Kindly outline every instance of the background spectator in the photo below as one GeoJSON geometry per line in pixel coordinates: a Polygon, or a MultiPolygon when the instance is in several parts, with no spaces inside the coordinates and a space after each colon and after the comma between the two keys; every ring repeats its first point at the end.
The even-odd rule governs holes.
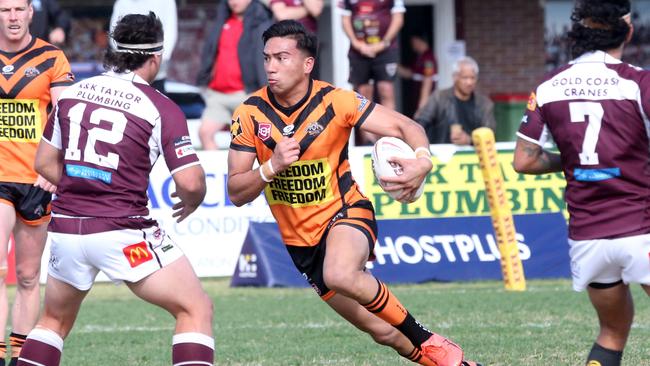
{"type": "Polygon", "coordinates": [[[459,145],[471,145],[470,133],[476,128],[484,126],[495,130],[496,124],[493,112],[493,102],[485,95],[476,90],[479,68],[475,60],[470,57],[463,57],[453,64],[453,77],[454,85],[450,88],[436,91],[416,114],[415,118],[426,130],[430,143],[453,143],[459,145]]]}
{"type": "Polygon", "coordinates": [[[30,31],[33,36],[37,37],[56,45],[63,44],[66,39],[66,35],[70,29],[70,17],[66,11],[62,10],[60,6],[56,0],[32,0],[32,4],[34,11],[32,22],[30,25],[30,31]]]}
{"type": "Polygon", "coordinates": [[[228,125],[236,107],[243,102],[248,94],[264,86],[267,81],[262,57],[263,49],[262,34],[273,22],[271,14],[267,8],[257,0],[229,0],[220,2],[216,23],[211,27],[212,31],[207,36],[203,51],[201,65],[197,80],[198,86],[205,86],[204,97],[206,104],[199,130],[199,136],[203,149],[214,150],[218,147],[214,139],[216,133],[228,125]]]}
{"type": "Polygon", "coordinates": [[[398,72],[402,78],[407,79],[403,87],[408,91],[412,91],[410,99],[404,101],[404,111],[406,115],[411,115],[425,104],[435,87],[435,81],[437,74],[437,67],[435,58],[429,44],[426,36],[422,34],[416,33],[409,36],[410,45],[415,57],[409,66],[399,65],[398,72]]]}
{"type": "Polygon", "coordinates": [[[114,4],[110,24],[110,30],[112,31],[120,18],[127,14],[147,14],[151,11],[154,11],[161,21],[163,26],[164,36],[164,40],[162,62],[160,69],[155,79],[151,85],[158,90],[165,93],[164,86],[170,61],[178,36],[178,20],[176,4],[175,0],[117,0],[114,4]]]}
{"type": "MultiPolygon", "coordinates": [[[[341,5],[343,9],[342,25],[345,33],[350,40],[350,49],[348,54],[350,65],[350,73],[349,82],[353,85],[355,90],[370,100],[373,100],[373,86],[371,80],[375,83],[379,96],[379,102],[387,108],[395,109],[395,99],[393,82],[396,75],[399,50],[396,38],[403,24],[405,8],[402,0],[373,0],[361,2],[349,0],[343,0],[341,5]]],[[[367,142],[374,142],[375,137],[367,133],[361,138],[367,142]]]]}
{"type": "MultiPolygon", "coordinates": [[[[299,21],[307,30],[315,34],[318,34],[318,18],[322,12],[324,4],[322,0],[270,0],[269,6],[276,21],[291,19],[299,21]]],[[[312,78],[318,79],[319,77],[318,63],[316,63],[311,74],[312,78]]]]}

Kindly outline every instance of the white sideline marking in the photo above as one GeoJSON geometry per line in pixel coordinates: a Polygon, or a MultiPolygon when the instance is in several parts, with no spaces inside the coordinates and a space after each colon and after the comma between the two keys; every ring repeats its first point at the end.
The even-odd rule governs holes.
{"type": "Polygon", "coordinates": [[[133,326],[114,326],[92,325],[85,325],[77,329],[73,329],[73,332],[78,333],[124,333],[141,331],[142,332],[152,332],[172,330],[174,329],[173,325],[162,327],[133,326]]]}
{"type": "MultiPolygon", "coordinates": [[[[245,324],[221,326],[217,325],[217,331],[244,329],[329,329],[348,327],[348,323],[342,320],[339,322],[327,322],[319,323],[315,322],[301,323],[285,323],[285,322],[273,324],[245,324]]],[[[174,328],[171,322],[169,326],[161,327],[135,326],[115,326],[93,325],[85,325],[77,329],[73,329],[73,333],[82,333],[86,334],[93,333],[114,333],[147,332],[172,331],[174,328]]],[[[542,329],[560,326],[560,322],[545,321],[540,323],[534,322],[529,322],[521,325],[520,328],[535,328],[542,329]]],[[[432,323],[432,327],[436,329],[449,329],[457,325],[450,322],[440,322],[438,323],[432,323]]],[[[650,329],[649,325],[634,322],[631,328],[638,329],[650,329]]]]}
{"type": "MultiPolygon", "coordinates": [[[[347,327],[347,323],[342,322],[336,322],[316,323],[312,322],[306,323],[290,323],[262,324],[246,324],[238,325],[218,326],[218,330],[249,329],[315,329],[334,328],[347,327]]],[[[174,331],[173,322],[168,326],[163,327],[145,326],[109,326],[88,324],[73,330],[74,333],[118,333],[143,332],[174,331]]]]}

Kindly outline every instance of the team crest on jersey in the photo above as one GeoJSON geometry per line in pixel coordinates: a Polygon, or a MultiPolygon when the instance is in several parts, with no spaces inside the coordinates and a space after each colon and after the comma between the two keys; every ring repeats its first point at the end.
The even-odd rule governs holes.
{"type": "Polygon", "coordinates": [[[528,100],[527,107],[527,109],[534,112],[537,106],[536,98],[536,94],[533,92],[532,92],[528,100]]]}
{"type": "Polygon", "coordinates": [[[259,138],[263,141],[264,141],[268,140],[271,136],[271,132],[272,126],[270,123],[259,123],[258,132],[257,134],[259,138]]]}
{"type": "Polygon", "coordinates": [[[2,68],[2,74],[9,75],[9,74],[13,74],[14,68],[14,66],[12,65],[7,65],[2,68]]]}
{"type": "Polygon", "coordinates": [[[357,107],[358,111],[361,111],[367,105],[368,101],[365,97],[358,93],[355,93],[357,98],[358,100],[359,98],[359,106],[357,107]]]}
{"type": "Polygon", "coordinates": [[[231,128],[230,126],[231,139],[235,139],[238,136],[243,132],[242,129],[240,119],[238,115],[235,120],[231,120],[231,128]]]}
{"type": "Polygon", "coordinates": [[[288,125],[283,128],[283,136],[289,136],[289,137],[293,135],[294,133],[294,125],[292,124],[293,125],[288,125]]]}
{"type": "Polygon", "coordinates": [[[39,75],[40,73],[40,71],[34,67],[30,67],[26,69],[24,73],[26,78],[33,78],[39,75]]]}
{"type": "Polygon", "coordinates": [[[314,136],[320,134],[323,130],[324,129],[322,125],[321,126],[318,122],[314,122],[307,126],[306,132],[311,136],[314,136]]]}

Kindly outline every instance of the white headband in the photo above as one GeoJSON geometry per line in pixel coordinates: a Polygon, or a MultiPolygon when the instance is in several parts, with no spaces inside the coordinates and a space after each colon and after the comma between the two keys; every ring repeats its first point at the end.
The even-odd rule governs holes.
{"type": "Polygon", "coordinates": [[[144,44],[132,44],[122,43],[115,41],[115,47],[113,47],[115,52],[124,53],[128,53],[148,55],[161,55],[163,52],[163,42],[152,43],[144,44]]]}

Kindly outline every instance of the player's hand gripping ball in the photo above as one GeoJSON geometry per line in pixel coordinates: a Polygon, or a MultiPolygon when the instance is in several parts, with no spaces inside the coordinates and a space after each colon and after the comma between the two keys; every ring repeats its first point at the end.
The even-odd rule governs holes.
{"type": "MultiPolygon", "coordinates": [[[[403,171],[402,166],[393,162],[388,162],[391,158],[396,157],[408,159],[416,159],[416,154],[410,146],[400,139],[393,137],[381,137],[375,144],[372,151],[372,165],[374,173],[381,187],[385,188],[391,185],[391,183],[381,181],[381,177],[390,177],[402,175],[403,171]]],[[[423,180],[415,195],[408,202],[413,202],[421,196],[424,188],[425,180],[423,180]]],[[[402,190],[396,191],[386,191],[393,199],[397,199],[402,194],[402,190]]]]}

